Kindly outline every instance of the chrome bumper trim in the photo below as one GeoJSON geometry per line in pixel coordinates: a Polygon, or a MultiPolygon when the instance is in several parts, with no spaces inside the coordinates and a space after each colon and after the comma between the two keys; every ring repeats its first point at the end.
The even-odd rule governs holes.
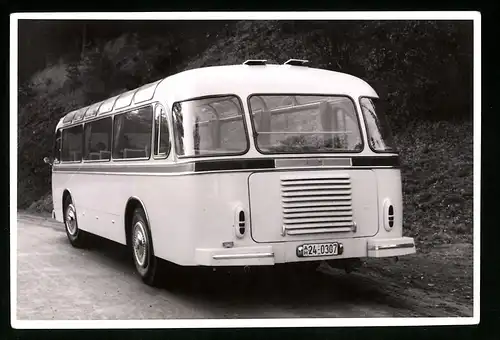
{"type": "Polygon", "coordinates": [[[399,249],[408,248],[412,248],[415,246],[414,243],[400,243],[402,244],[397,244],[381,245],[377,245],[371,246],[370,245],[369,250],[373,250],[377,251],[380,250],[399,249]]]}
{"type": "Polygon", "coordinates": [[[225,254],[213,255],[213,259],[217,260],[230,259],[236,259],[257,258],[261,258],[274,257],[274,253],[270,252],[272,253],[260,253],[252,254],[246,253],[248,254],[243,253],[239,254],[225,254]]]}
{"type": "Polygon", "coordinates": [[[286,234],[291,235],[301,235],[318,234],[335,233],[339,233],[352,232],[354,228],[352,227],[337,227],[335,228],[329,228],[307,229],[285,229],[286,234]]]}

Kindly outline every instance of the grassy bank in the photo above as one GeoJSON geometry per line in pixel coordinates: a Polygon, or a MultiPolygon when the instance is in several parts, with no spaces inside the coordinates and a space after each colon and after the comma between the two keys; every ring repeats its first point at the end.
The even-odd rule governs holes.
{"type": "Polygon", "coordinates": [[[412,124],[402,133],[398,134],[396,140],[401,153],[404,195],[404,218],[405,232],[409,235],[415,237],[420,248],[425,249],[440,244],[463,242],[468,243],[472,242],[473,196],[473,146],[472,123],[463,123],[457,124],[441,122],[412,124]]]}

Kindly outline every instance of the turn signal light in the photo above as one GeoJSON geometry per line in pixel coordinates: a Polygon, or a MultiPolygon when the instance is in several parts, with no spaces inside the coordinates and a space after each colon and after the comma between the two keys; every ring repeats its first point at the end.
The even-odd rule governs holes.
{"type": "Polygon", "coordinates": [[[394,226],[395,214],[394,208],[389,199],[386,199],[384,203],[383,212],[384,226],[387,231],[391,231],[394,226]]]}
{"type": "Polygon", "coordinates": [[[246,222],[246,215],[244,209],[240,207],[238,207],[235,212],[235,221],[234,225],[235,229],[235,233],[238,238],[242,238],[245,235],[247,223],[246,222]]]}

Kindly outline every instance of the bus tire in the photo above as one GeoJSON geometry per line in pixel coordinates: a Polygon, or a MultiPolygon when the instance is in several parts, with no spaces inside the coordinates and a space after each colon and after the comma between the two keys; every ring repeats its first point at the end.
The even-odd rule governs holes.
{"type": "Polygon", "coordinates": [[[71,197],[72,196],[67,196],[65,200],[64,209],[64,221],[66,234],[71,245],[76,248],[85,248],[88,244],[88,233],[78,228],[76,209],[71,197]]]}
{"type": "Polygon", "coordinates": [[[154,251],[150,228],[147,222],[144,211],[140,206],[134,210],[131,227],[131,237],[130,242],[134,264],[135,264],[136,270],[145,284],[152,286],[158,286],[159,280],[159,259],[155,256],[154,251]]]}

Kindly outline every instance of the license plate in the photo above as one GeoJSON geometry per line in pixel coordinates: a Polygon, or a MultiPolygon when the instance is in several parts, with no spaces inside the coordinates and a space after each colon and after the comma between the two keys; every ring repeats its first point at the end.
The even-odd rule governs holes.
{"type": "Polygon", "coordinates": [[[343,249],[342,245],[337,242],[333,242],[331,243],[305,244],[297,247],[297,257],[307,257],[328,256],[334,256],[342,254],[343,249]]]}

